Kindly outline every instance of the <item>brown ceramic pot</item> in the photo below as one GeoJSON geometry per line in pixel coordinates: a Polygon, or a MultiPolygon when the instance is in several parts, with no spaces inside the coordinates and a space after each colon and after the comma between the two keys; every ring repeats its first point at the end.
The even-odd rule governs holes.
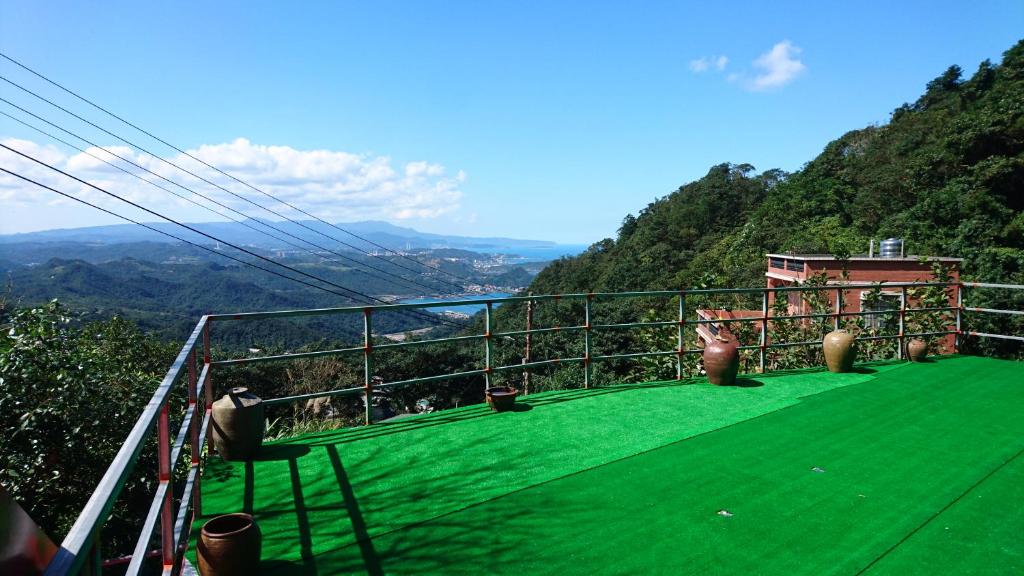
{"type": "Polygon", "coordinates": [[[922,362],[926,359],[928,350],[927,342],[918,338],[913,338],[906,345],[907,358],[913,362],[922,362]]]}
{"type": "Polygon", "coordinates": [[[499,386],[497,387],[491,387],[486,389],[485,394],[487,404],[494,410],[499,412],[512,410],[519,390],[511,387],[499,386]]]}
{"type": "Polygon", "coordinates": [[[703,353],[703,364],[709,383],[717,385],[734,385],[739,367],[739,357],[738,342],[731,338],[718,338],[706,344],[703,353]]]}
{"type": "Polygon", "coordinates": [[[832,332],[826,335],[823,340],[823,347],[826,363],[829,371],[834,372],[851,372],[856,355],[855,337],[850,331],[840,329],[832,332]]]}
{"type": "Polygon", "coordinates": [[[247,576],[259,574],[262,535],[258,526],[251,515],[239,513],[218,516],[205,523],[201,530],[197,545],[197,555],[200,574],[204,576],[247,576]]]}
{"type": "Polygon", "coordinates": [[[231,388],[221,399],[214,402],[212,410],[212,440],[219,455],[226,460],[250,460],[258,454],[265,431],[264,407],[260,398],[251,393],[244,387],[231,388]]]}

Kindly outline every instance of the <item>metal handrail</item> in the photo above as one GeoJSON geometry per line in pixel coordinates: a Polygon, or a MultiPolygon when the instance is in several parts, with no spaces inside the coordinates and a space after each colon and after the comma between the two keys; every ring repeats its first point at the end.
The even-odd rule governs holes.
{"type": "Polygon", "coordinates": [[[958,350],[964,335],[1024,341],[1024,337],[961,330],[963,312],[1024,314],[1018,311],[963,306],[964,287],[1024,289],[1021,285],[961,282],[897,282],[892,283],[807,285],[757,288],[720,288],[608,293],[583,293],[513,296],[483,300],[464,300],[232,314],[210,314],[201,318],[158,387],[47,568],[47,576],[78,573],[88,560],[99,566],[99,534],[136,463],[144,443],[156,429],[159,441],[158,476],[160,481],[126,573],[138,574],[146,557],[161,556],[165,575],[179,571],[194,517],[201,515],[201,451],[210,430],[213,396],[212,375],[216,367],[360,353],[364,356],[364,385],[264,400],[268,406],[318,397],[364,393],[366,400],[366,424],[372,423],[372,395],[374,390],[482,375],[488,387],[494,373],[567,363],[584,364],[584,387],[590,387],[592,362],[649,357],[676,356],[676,379],[683,379],[682,357],[703,351],[684,348],[684,331],[687,324],[699,325],[726,322],[758,322],[761,328],[758,344],[740,346],[740,350],[757,350],[759,371],[765,372],[767,349],[819,345],[821,340],[794,342],[770,342],[767,336],[773,322],[830,317],[837,328],[842,317],[898,314],[898,334],[856,337],[863,341],[899,339],[898,355],[902,358],[905,338],[925,336],[956,335],[954,347],[958,350]],[[210,353],[210,330],[214,322],[325,315],[363,314],[363,345],[336,349],[214,361],[210,353]],[[484,368],[383,383],[374,382],[374,350],[478,340],[485,341],[484,368]],[[372,324],[373,314],[395,310],[456,306],[484,305],[484,333],[375,345],[372,324]],[[557,332],[583,332],[584,356],[531,360],[528,353],[522,364],[492,366],[493,339],[524,335],[529,342],[530,335],[557,332]],[[592,355],[590,338],[593,331],[676,326],[678,346],[675,350],[592,355]],[[602,324],[591,323],[592,302],[627,298],[677,298],[679,316],[673,320],[602,324]],[[687,320],[686,301],[687,297],[720,294],[761,294],[761,315],[737,318],[687,320]],[[768,307],[769,294],[792,292],[835,292],[835,311],[825,313],[772,316],[768,307]],[[530,321],[533,302],[583,301],[584,324],[571,326],[533,327],[530,321]],[[850,290],[872,290],[882,288],[901,289],[900,309],[889,311],[844,311],[843,294],[850,290]],[[521,301],[529,306],[527,329],[492,333],[493,306],[521,301]],[[906,314],[929,311],[955,312],[955,329],[916,333],[905,332],[906,314]],[[917,308],[908,307],[907,288],[930,287],[955,288],[956,306],[917,308]],[[171,442],[169,426],[169,400],[174,383],[187,373],[189,404],[176,437],[171,442]],[[192,460],[177,509],[174,505],[173,473],[187,441],[190,445],[192,460]],[[161,545],[155,552],[150,550],[150,540],[159,520],[161,545]],[[201,336],[202,362],[196,363],[201,336]]]}

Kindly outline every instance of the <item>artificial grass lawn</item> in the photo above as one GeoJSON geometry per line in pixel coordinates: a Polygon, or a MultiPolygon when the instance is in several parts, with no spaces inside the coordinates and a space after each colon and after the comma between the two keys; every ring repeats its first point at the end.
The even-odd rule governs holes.
{"type": "Polygon", "coordinates": [[[919,365],[896,363],[871,366],[851,375],[812,371],[751,377],[744,387],[665,383],[539,394],[523,401],[528,410],[497,415],[478,405],[361,429],[338,431],[267,444],[262,460],[246,466],[212,460],[203,479],[204,515],[253,510],[264,534],[264,571],[269,574],[408,573],[675,573],[854,574],[865,569],[879,573],[934,572],[955,564],[960,572],[1023,571],[1022,465],[1015,458],[1024,446],[1024,364],[973,357],[955,357],[919,365]]]}

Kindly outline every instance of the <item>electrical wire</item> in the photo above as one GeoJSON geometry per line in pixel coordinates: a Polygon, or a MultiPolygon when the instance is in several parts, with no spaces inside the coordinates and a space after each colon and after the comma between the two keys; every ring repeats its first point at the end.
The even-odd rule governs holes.
{"type": "MultiPolygon", "coordinates": [[[[145,153],[158,160],[231,195],[245,202],[314,233],[332,240],[368,256],[379,259],[394,266],[418,275],[423,273],[374,254],[366,252],[358,247],[323,232],[256,202],[154,153],[138,144],[128,140],[120,136],[31,90],[1,75],[1,80],[85,123],[124,143],[145,153]]],[[[466,286],[455,284],[437,277],[435,280],[456,288],[461,291],[466,289],[466,286]]],[[[15,106],[11,101],[3,100],[9,104],[15,106]]],[[[277,200],[284,204],[288,204],[281,200],[277,200]]]]}
{"type": "MultiPolygon", "coordinates": [[[[250,217],[212,198],[154,172],[71,131],[45,119],[1,97],[1,101],[63,132],[142,170],[238,215],[243,218],[249,218],[269,228],[307,243],[317,248],[331,253],[342,259],[398,279],[409,285],[437,292],[437,287],[432,287],[359,261],[302,238],[296,236],[256,218],[250,217]]],[[[253,226],[245,221],[233,218],[123,168],[105,159],[99,157],[61,138],[0,110],[0,115],[5,116],[35,131],[92,157],[144,182],[152,185],[168,193],[192,203],[213,213],[231,220],[255,231],[321,258],[313,251],[253,226]]],[[[359,269],[355,270],[374,278],[395,284],[395,280],[378,276],[359,269]]]]}
{"type": "MultiPolygon", "coordinates": [[[[75,176],[43,161],[0,142],[0,147],[96,190],[152,215],[207,238],[223,244],[248,255],[308,278],[334,287],[364,299],[384,304],[390,303],[367,294],[347,288],[341,285],[278,262],[185,224],[148,208],[75,176]]],[[[429,315],[417,312],[409,312],[424,317],[446,324],[464,328],[469,325],[449,321],[436,315],[429,315]]],[[[7,173],[38,185],[44,186],[21,175],[2,169],[7,173]]],[[[342,295],[322,287],[313,285],[331,293],[342,295]]]]}
{"type": "Polygon", "coordinates": [[[204,161],[184,150],[129,121],[109,110],[9,56],[0,52],[1,57],[50,84],[142,133],[241,184],[249,188],[273,199],[303,214],[351,236],[420,265],[440,272],[465,282],[472,281],[410,257],[329,222],[325,221],[294,206],[204,161]]]}

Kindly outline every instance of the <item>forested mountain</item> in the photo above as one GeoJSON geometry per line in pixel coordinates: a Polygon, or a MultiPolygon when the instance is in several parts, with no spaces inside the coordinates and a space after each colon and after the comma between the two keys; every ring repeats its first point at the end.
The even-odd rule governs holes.
{"type": "MultiPolygon", "coordinates": [[[[955,65],[927,84],[923,96],[894,110],[888,123],[850,131],[824,147],[824,151],[793,174],[774,169],[757,173],[752,165],[725,163],[712,167],[704,177],[681,187],[624,219],[616,237],[595,242],[581,255],[554,261],[535,278],[528,289],[536,294],[680,289],[694,287],[763,287],[766,252],[828,253],[840,256],[866,252],[870,238],[904,237],[911,254],[962,257],[963,279],[1024,285],[1024,40],[1005,52],[999,66],[985,60],[969,78],[955,65]]],[[[633,322],[641,319],[662,320],[673,318],[671,301],[611,300],[594,306],[594,322],[633,322]]],[[[592,337],[597,354],[673,348],[672,334],[619,332],[592,337]]],[[[654,378],[672,372],[669,367],[633,362],[602,362],[599,367],[605,381],[654,378]]],[[[535,326],[582,324],[582,305],[564,304],[560,306],[540,305],[535,311],[535,326]]],[[[568,334],[534,339],[535,357],[582,356],[582,343],[568,334]]],[[[964,318],[975,330],[1018,335],[1024,328],[1021,317],[999,317],[967,313],[964,318]]],[[[1024,310],[1024,296],[1006,291],[972,291],[971,306],[1024,310]]],[[[505,306],[495,315],[499,329],[523,328],[523,306],[505,306]]],[[[1023,348],[1016,342],[970,340],[966,346],[983,346],[987,352],[1019,357],[1023,348]]],[[[571,366],[552,372],[546,386],[558,387],[582,380],[580,368],[571,366]]],[[[712,302],[690,302],[694,305],[757,307],[760,302],[735,299],[712,302]]],[[[503,362],[517,362],[523,347],[497,353],[503,362]]]]}
{"type": "Polygon", "coordinates": [[[865,252],[870,238],[904,236],[912,253],[964,257],[964,276],[992,281],[1024,281],[1024,108],[1024,40],[1008,50],[999,66],[985,60],[969,78],[955,65],[928,84],[920,99],[896,108],[889,123],[851,131],[827,145],[822,153],[793,174],[771,169],[758,174],[752,165],[724,163],[711,168],[707,175],[646,206],[637,216],[626,216],[616,238],[601,240],[578,257],[560,259],[541,273],[530,287],[536,293],[595,290],[666,289],[693,286],[709,279],[721,285],[758,286],[763,283],[764,253],[788,251],[837,254],[865,252]]]}
{"type": "MultiPolygon", "coordinates": [[[[514,290],[527,284],[543,263],[505,264],[503,257],[459,250],[420,250],[415,257],[426,264],[455,275],[450,277],[430,269],[418,275],[406,270],[411,263],[394,256],[371,258],[352,251],[344,261],[333,255],[283,255],[263,250],[264,256],[335,284],[324,284],[290,271],[288,275],[331,290],[325,291],[257,269],[221,260],[217,255],[186,245],[150,242],[108,243],[60,241],[0,245],[0,253],[9,260],[0,262],[6,290],[0,296],[8,307],[36,306],[54,299],[66,304],[81,321],[102,321],[116,316],[131,320],[147,333],[165,341],[183,341],[203,314],[353,306],[365,300],[336,287],[340,286],[387,301],[404,298],[446,295],[464,290],[514,290]]],[[[351,340],[361,333],[361,319],[349,316],[286,322],[280,321],[227,324],[219,333],[219,344],[239,348],[275,346],[292,347],[322,340],[351,340]]],[[[387,314],[380,315],[375,328],[382,333],[402,332],[439,324],[432,314],[387,314]]],[[[453,322],[441,327],[441,333],[458,326],[453,322]]],[[[275,268],[264,261],[264,268],[275,268]]]]}

